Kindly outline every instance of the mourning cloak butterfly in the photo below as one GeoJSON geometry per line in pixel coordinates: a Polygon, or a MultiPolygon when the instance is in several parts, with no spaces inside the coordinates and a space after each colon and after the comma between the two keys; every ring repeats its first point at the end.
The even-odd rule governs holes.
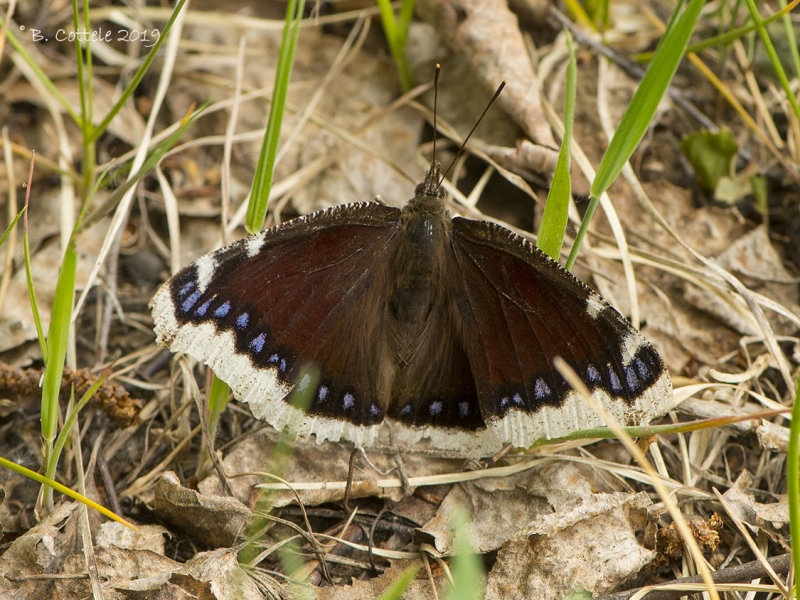
{"type": "Polygon", "coordinates": [[[346,204],[298,218],[205,255],[176,274],[159,289],[151,303],[158,343],[176,352],[184,352],[206,363],[258,417],[280,430],[289,423],[300,436],[315,435],[318,441],[347,439],[359,446],[374,445],[382,425],[389,424],[396,444],[409,446],[426,437],[435,447],[473,456],[489,455],[507,444],[526,448],[538,439],[556,437],[604,423],[553,367],[552,358],[560,355],[572,366],[605,409],[625,425],[643,425],[674,405],[670,378],[656,349],[601,297],[520,236],[496,224],[450,216],[445,208],[438,164],[434,163],[403,210],[373,202],[346,204]],[[289,394],[295,386],[311,399],[304,410],[290,402],[289,394]],[[309,366],[319,377],[309,377],[309,366]]]}

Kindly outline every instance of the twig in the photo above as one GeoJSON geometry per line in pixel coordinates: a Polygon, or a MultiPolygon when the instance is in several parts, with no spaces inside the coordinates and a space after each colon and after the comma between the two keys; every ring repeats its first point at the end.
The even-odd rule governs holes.
{"type": "MultiPolygon", "coordinates": [[[[767,577],[766,569],[758,560],[731,567],[712,573],[712,577],[715,583],[726,583],[749,582],[754,579],[767,577]]],[[[647,586],[652,589],[646,596],[648,600],[675,600],[688,594],[685,590],[659,590],[663,586],[668,586],[702,583],[702,578],[698,575],[682,578],[655,586],[647,586]]],[[[777,574],[784,574],[788,572],[792,557],[789,553],[768,559],[768,563],[777,574]]],[[[611,595],[600,597],[594,600],[627,600],[644,588],[636,588],[611,595]]]]}

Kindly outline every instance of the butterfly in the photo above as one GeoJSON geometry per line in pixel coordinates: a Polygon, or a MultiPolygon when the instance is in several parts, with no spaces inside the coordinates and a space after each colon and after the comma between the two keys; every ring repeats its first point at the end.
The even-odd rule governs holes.
{"type": "Polygon", "coordinates": [[[468,456],[487,456],[507,444],[524,448],[543,438],[553,438],[605,424],[553,366],[553,357],[560,356],[573,368],[603,407],[624,425],[643,425],[674,406],[670,377],[656,349],[605,300],[522,237],[495,223],[451,216],[445,207],[439,165],[434,162],[411,200],[401,209],[374,202],[344,204],[292,220],[207,254],[178,272],[158,290],[151,302],[157,342],[175,352],[184,352],[207,364],[258,417],[280,430],[288,425],[300,436],[314,435],[318,441],[348,440],[361,448],[376,444],[383,429],[389,429],[393,444],[410,447],[426,437],[434,447],[468,456]],[[303,407],[291,399],[298,393],[307,399],[303,407]]]}

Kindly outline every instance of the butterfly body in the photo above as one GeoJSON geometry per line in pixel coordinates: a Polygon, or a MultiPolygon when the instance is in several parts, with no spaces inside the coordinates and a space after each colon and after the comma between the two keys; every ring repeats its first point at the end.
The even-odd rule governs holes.
{"type": "Polygon", "coordinates": [[[411,445],[426,437],[434,446],[474,457],[498,451],[505,442],[524,447],[543,437],[555,437],[603,423],[551,365],[553,356],[561,356],[575,369],[598,400],[623,424],[644,424],[673,406],[670,379],[656,350],[596,294],[521,237],[498,225],[449,216],[440,190],[438,165],[434,165],[403,210],[370,202],[344,205],[294,220],[212,252],[179,272],[158,291],[152,303],[158,341],[174,351],[183,351],[207,363],[258,416],[280,429],[288,424],[300,434],[333,440],[346,439],[364,447],[375,444],[389,424],[395,444],[411,445]],[[311,403],[302,410],[287,399],[294,388],[307,394],[311,403]],[[319,380],[308,379],[309,368],[319,380]]]}
{"type": "Polygon", "coordinates": [[[397,248],[392,260],[393,281],[388,306],[392,318],[399,324],[403,324],[411,334],[423,326],[430,314],[432,306],[437,297],[438,287],[442,277],[442,258],[451,232],[450,219],[444,207],[442,195],[434,186],[431,178],[438,175],[438,169],[433,168],[425,182],[419,186],[414,198],[409,201],[401,213],[400,234],[397,248]]]}

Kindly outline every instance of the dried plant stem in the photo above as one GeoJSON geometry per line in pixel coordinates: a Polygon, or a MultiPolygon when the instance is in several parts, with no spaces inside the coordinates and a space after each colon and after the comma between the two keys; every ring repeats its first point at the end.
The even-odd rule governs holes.
{"type": "MultiPolygon", "coordinates": [[[[658,589],[667,586],[679,586],[689,584],[702,584],[702,578],[699,574],[674,580],[660,586],[650,586],[628,590],[615,594],[598,598],[595,600],[627,600],[644,589],[652,590],[647,595],[648,600],[673,600],[688,594],[685,590],[671,589],[658,589]]],[[[758,560],[727,568],[713,573],[711,578],[718,584],[741,582],[745,584],[754,579],[758,579],[767,576],[767,572],[763,564],[758,560]]],[[[774,571],[779,574],[787,574],[791,561],[791,555],[787,553],[771,558],[767,561],[774,571]]]]}

